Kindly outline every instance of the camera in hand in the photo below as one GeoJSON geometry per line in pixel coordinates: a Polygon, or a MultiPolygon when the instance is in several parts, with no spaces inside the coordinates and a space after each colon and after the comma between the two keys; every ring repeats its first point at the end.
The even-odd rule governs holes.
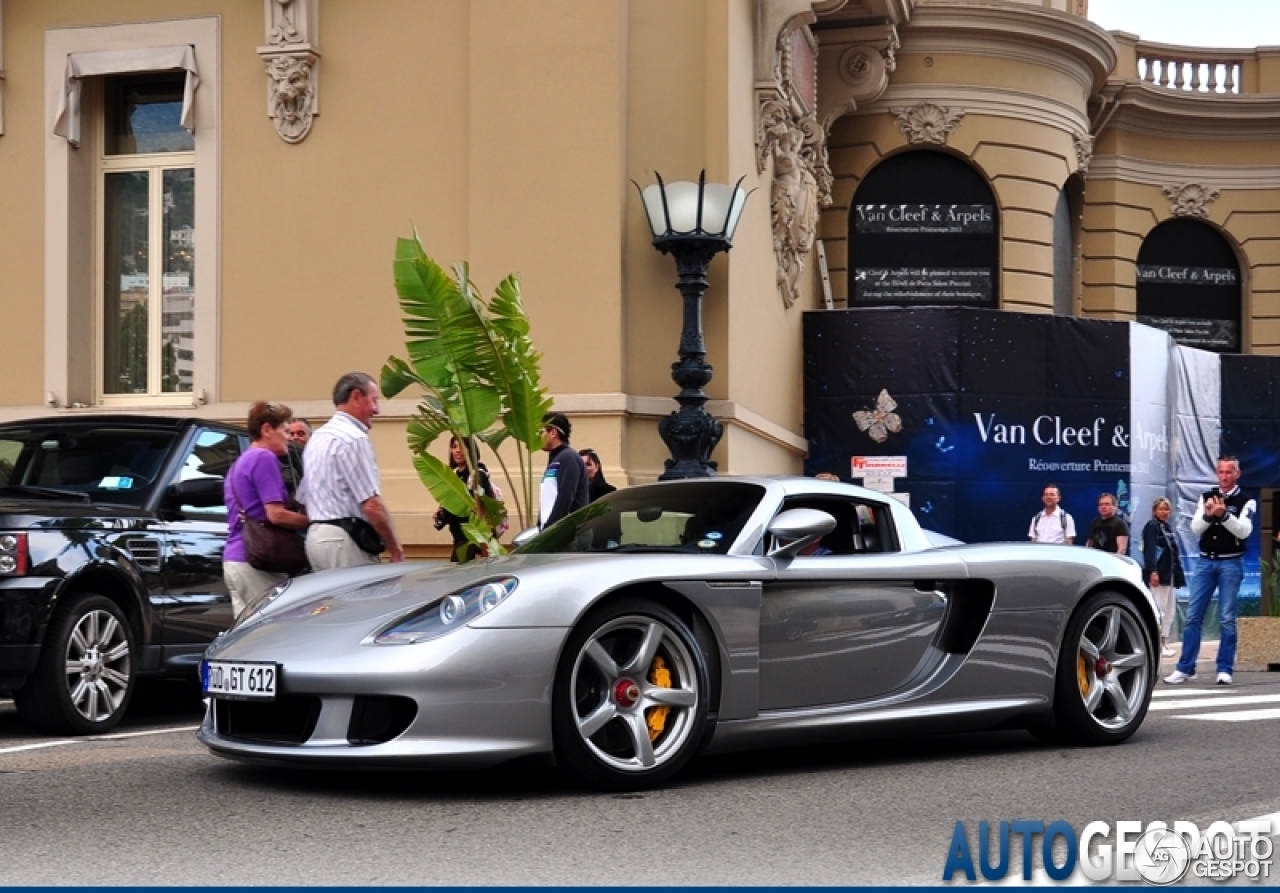
{"type": "Polygon", "coordinates": [[[448,522],[444,515],[443,511],[438,509],[433,516],[433,528],[438,531],[444,528],[448,522]]]}

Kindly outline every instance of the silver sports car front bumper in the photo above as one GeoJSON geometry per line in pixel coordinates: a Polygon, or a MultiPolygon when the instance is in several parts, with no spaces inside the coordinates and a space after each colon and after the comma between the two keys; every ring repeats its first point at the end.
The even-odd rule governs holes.
{"type": "Polygon", "coordinates": [[[212,698],[197,738],[219,756],[252,761],[338,766],[399,765],[426,768],[486,767],[519,757],[552,753],[551,690],[566,630],[554,628],[520,629],[462,629],[429,643],[396,646],[365,644],[349,654],[300,657],[295,647],[287,660],[274,657],[269,647],[233,648],[218,659],[280,663],[280,691],[275,701],[262,703],[212,698]],[[386,718],[395,714],[408,725],[384,741],[368,729],[387,729],[386,718]]]}

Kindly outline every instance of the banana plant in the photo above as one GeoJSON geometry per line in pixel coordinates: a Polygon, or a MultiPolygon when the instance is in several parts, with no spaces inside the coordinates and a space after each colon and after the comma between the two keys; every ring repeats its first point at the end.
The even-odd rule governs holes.
{"type": "Polygon", "coordinates": [[[487,303],[477,294],[467,263],[456,264],[451,275],[427,254],[416,231],[412,239],[398,239],[394,263],[395,285],[404,317],[406,358],[389,357],[381,372],[381,392],[390,399],[415,384],[424,395],[408,427],[408,442],[417,472],[438,503],[450,513],[467,519],[461,527],[469,542],[486,547],[490,556],[503,552],[494,532],[507,515],[505,505],[480,493],[477,465],[480,457],[464,449],[468,483],[429,451],[433,443],[444,435],[489,446],[505,478],[519,518],[528,521],[533,515],[534,454],[540,447],[539,427],[552,402],[541,382],[540,353],[532,346],[518,278],[512,275],[503,280],[487,303]],[[518,486],[498,449],[509,440],[516,446],[518,486]]]}

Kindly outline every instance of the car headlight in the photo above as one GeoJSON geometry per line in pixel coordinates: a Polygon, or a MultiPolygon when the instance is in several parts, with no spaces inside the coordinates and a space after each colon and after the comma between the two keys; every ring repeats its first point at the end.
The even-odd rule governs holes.
{"type": "Polygon", "coordinates": [[[268,606],[286,592],[293,581],[292,577],[288,578],[250,601],[244,610],[235,620],[233,627],[238,626],[260,613],[268,606]]]}
{"type": "Polygon", "coordinates": [[[438,599],[400,619],[374,637],[376,644],[393,645],[412,644],[437,638],[463,626],[475,618],[493,609],[513,592],[518,582],[515,577],[505,577],[476,584],[465,590],[438,599]]]}
{"type": "Polygon", "coordinates": [[[5,533],[0,535],[0,576],[18,576],[26,573],[28,556],[26,537],[26,533],[5,533]]]}

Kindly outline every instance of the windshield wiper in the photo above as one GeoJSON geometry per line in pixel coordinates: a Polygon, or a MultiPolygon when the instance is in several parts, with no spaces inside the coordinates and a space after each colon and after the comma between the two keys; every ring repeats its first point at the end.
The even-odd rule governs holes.
{"type": "Polygon", "coordinates": [[[589,550],[593,552],[650,552],[661,553],[682,552],[687,551],[680,546],[674,545],[622,544],[610,548],[589,550]]]}
{"type": "Polygon", "coordinates": [[[4,490],[14,491],[51,498],[73,498],[88,503],[93,501],[88,493],[81,491],[30,485],[14,485],[10,484],[4,486],[4,490]]]}

